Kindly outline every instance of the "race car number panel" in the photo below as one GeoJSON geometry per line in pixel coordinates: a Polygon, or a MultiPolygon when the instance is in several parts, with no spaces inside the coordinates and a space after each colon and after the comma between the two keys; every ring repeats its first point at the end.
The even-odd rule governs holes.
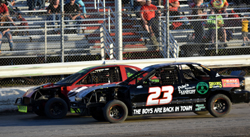
{"type": "Polygon", "coordinates": [[[148,92],[150,93],[147,99],[146,106],[160,105],[169,104],[172,100],[173,96],[172,95],[174,91],[174,87],[172,86],[162,86],[162,88],[158,87],[150,87],[148,92]],[[159,98],[161,94],[162,91],[163,93],[163,97],[161,98],[159,98]]]}

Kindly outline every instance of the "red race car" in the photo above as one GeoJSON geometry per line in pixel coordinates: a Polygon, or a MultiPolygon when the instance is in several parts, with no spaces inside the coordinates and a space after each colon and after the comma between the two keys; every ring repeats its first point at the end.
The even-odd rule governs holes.
{"type": "Polygon", "coordinates": [[[79,89],[81,90],[84,88],[86,88],[106,84],[114,83],[118,83],[125,80],[129,77],[141,69],[135,66],[125,65],[103,65],[101,66],[89,67],[81,70],[78,72],[69,76],[62,80],[56,83],[49,83],[36,87],[29,89],[23,96],[16,99],[15,103],[18,107],[18,111],[25,113],[34,111],[37,115],[41,116],[45,115],[50,118],[54,118],[57,119],[65,117],[67,113],[70,109],[69,100],[70,97],[74,97],[79,89]],[[69,93],[70,90],[75,91],[69,93]]]}

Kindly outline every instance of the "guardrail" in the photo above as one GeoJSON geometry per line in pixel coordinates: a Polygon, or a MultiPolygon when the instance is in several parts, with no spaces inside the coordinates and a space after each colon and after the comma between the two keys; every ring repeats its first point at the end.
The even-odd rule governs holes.
{"type": "Polygon", "coordinates": [[[40,76],[57,75],[68,74],[72,74],[84,68],[98,65],[107,64],[120,64],[133,65],[138,67],[143,68],[150,65],[163,63],[182,62],[195,62],[200,63],[211,68],[228,67],[235,67],[250,66],[250,55],[241,55],[237,56],[223,56],[217,57],[219,56],[209,57],[198,57],[200,58],[195,57],[177,58],[159,59],[155,59],[133,60],[116,60],[92,61],[74,62],[60,63],[38,64],[24,65],[2,66],[0,68],[0,78],[10,78],[19,77],[40,76]]]}

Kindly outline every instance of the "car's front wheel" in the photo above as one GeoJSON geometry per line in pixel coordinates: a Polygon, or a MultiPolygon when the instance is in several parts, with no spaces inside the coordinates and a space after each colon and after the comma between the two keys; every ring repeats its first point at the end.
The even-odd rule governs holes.
{"type": "Polygon", "coordinates": [[[113,100],[109,102],[108,102],[104,108],[104,113],[103,111],[105,119],[111,123],[117,123],[122,122],[127,118],[128,112],[127,106],[121,101],[117,100],[113,100]]]}
{"type": "Polygon", "coordinates": [[[215,95],[209,99],[208,106],[208,110],[211,115],[215,117],[221,117],[226,115],[230,112],[232,105],[231,101],[230,100],[226,95],[221,94],[217,94],[215,95]]]}
{"type": "Polygon", "coordinates": [[[68,109],[67,104],[63,99],[59,98],[52,98],[50,99],[49,99],[45,105],[45,113],[47,117],[55,119],[59,119],[65,117],[67,113],[68,109]]]}

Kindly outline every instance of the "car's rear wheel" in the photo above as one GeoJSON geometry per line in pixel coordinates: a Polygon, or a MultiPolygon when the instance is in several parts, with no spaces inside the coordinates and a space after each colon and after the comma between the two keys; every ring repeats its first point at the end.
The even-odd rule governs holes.
{"type": "Polygon", "coordinates": [[[215,95],[209,99],[208,106],[208,110],[211,115],[215,117],[221,117],[226,115],[230,112],[232,105],[231,101],[230,100],[226,95],[221,94],[217,94],[215,95]]]}
{"type": "Polygon", "coordinates": [[[113,100],[109,102],[108,102],[104,108],[104,115],[105,119],[111,123],[117,123],[122,122],[127,118],[128,112],[127,106],[121,101],[117,100],[113,100]]]}
{"type": "Polygon", "coordinates": [[[90,114],[95,120],[100,121],[105,121],[105,119],[103,113],[102,108],[98,107],[92,107],[94,108],[90,108],[90,114]]]}
{"type": "Polygon", "coordinates": [[[49,99],[45,105],[45,113],[47,117],[55,119],[59,119],[65,117],[67,113],[68,109],[67,104],[63,99],[59,98],[52,98],[50,99],[49,99]]]}
{"type": "Polygon", "coordinates": [[[209,113],[208,111],[195,111],[194,113],[198,115],[205,115],[209,113]]]}

